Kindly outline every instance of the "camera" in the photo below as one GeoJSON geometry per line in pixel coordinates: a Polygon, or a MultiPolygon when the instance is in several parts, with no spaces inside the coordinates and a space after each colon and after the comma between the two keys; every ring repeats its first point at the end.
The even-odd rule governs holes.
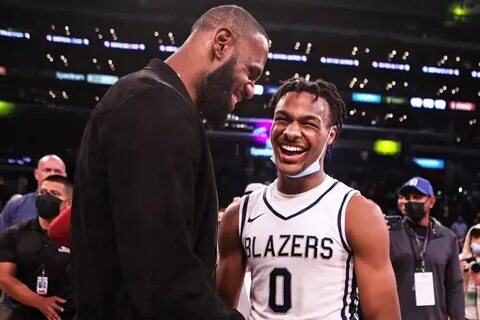
{"type": "Polygon", "coordinates": [[[387,215],[386,218],[388,227],[389,226],[390,231],[397,231],[401,230],[402,220],[403,219],[401,216],[395,215],[387,215]]]}
{"type": "Polygon", "coordinates": [[[474,257],[470,257],[472,258],[463,259],[461,260],[467,262],[467,264],[464,270],[464,272],[468,272],[470,270],[474,273],[480,273],[480,263],[478,263],[474,257]]]}

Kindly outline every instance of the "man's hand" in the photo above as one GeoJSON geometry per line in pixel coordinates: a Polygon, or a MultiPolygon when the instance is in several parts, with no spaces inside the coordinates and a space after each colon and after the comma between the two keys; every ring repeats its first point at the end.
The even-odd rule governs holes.
{"type": "Polygon", "coordinates": [[[61,303],[63,304],[67,301],[57,296],[53,296],[51,297],[40,297],[38,301],[35,305],[35,307],[39,310],[45,315],[48,320],[61,320],[61,318],[58,314],[58,312],[62,312],[65,310],[58,304],[61,303]]]}

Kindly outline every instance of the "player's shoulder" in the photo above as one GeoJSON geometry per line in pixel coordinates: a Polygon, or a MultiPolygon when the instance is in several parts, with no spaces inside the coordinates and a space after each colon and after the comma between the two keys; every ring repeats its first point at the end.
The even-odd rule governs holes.
{"type": "Polygon", "coordinates": [[[382,212],[379,206],[373,201],[365,197],[360,194],[354,194],[351,198],[347,206],[347,222],[350,221],[355,225],[359,223],[362,224],[367,224],[378,220],[384,223],[384,220],[382,212]]]}
{"type": "Polygon", "coordinates": [[[349,206],[352,210],[357,211],[381,211],[380,207],[373,201],[358,193],[353,195],[350,201],[349,206]]]}
{"type": "Polygon", "coordinates": [[[238,222],[240,211],[242,200],[238,199],[239,200],[235,200],[230,204],[229,204],[227,208],[226,208],[222,218],[221,223],[223,225],[228,224],[226,225],[231,225],[233,222],[238,223],[238,222]]]}
{"type": "Polygon", "coordinates": [[[326,179],[325,181],[332,186],[335,191],[346,194],[346,193],[359,194],[360,192],[346,183],[334,177],[327,175],[326,179]]]}
{"type": "MultiPolygon", "coordinates": [[[[259,200],[262,199],[266,191],[274,186],[273,183],[269,184],[270,185],[261,184],[257,183],[259,184],[255,184],[255,188],[251,191],[247,193],[242,196],[242,203],[243,203],[248,200],[250,202],[254,202],[259,200]]],[[[252,183],[248,186],[253,185],[252,183]]]]}

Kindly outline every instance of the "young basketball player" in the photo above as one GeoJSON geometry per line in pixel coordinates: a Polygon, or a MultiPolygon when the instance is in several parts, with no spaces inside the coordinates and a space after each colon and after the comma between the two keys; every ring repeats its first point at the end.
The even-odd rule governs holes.
{"type": "Polygon", "coordinates": [[[358,318],[358,301],[360,297],[363,314],[369,320],[400,320],[400,315],[395,278],[389,258],[389,239],[387,227],[379,207],[349,187],[326,174],[323,166],[324,156],[340,132],[345,114],[345,105],[333,84],[320,80],[313,82],[302,79],[292,79],[285,82],[273,97],[270,103],[275,110],[274,120],[271,132],[271,140],[279,177],[266,188],[254,192],[227,208],[220,228],[219,247],[220,260],[217,270],[217,286],[221,296],[229,306],[235,307],[241,290],[246,264],[250,265],[252,280],[250,296],[252,306],[248,319],[310,319],[333,320],[358,318]]]}

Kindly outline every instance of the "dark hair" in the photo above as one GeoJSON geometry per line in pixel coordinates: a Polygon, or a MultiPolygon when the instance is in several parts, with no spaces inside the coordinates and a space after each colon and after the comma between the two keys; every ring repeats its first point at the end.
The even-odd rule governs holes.
{"type": "Polygon", "coordinates": [[[256,34],[257,32],[263,34],[268,40],[268,36],[265,30],[251,14],[241,7],[234,5],[223,5],[212,8],[202,15],[194,24],[191,29],[192,33],[198,29],[209,30],[219,27],[229,27],[235,34],[248,36],[256,34]]]}
{"type": "Polygon", "coordinates": [[[471,237],[475,237],[476,238],[480,237],[480,229],[476,228],[473,228],[470,232],[471,237]]]}
{"type": "Polygon", "coordinates": [[[47,177],[41,182],[48,181],[55,182],[63,184],[65,188],[67,193],[71,196],[73,192],[73,185],[71,181],[65,177],[60,175],[52,175],[47,177]]]}
{"type": "Polygon", "coordinates": [[[329,106],[330,112],[330,124],[337,127],[337,138],[342,130],[343,123],[346,118],[346,106],[340,95],[336,86],[329,82],[319,79],[312,81],[308,81],[301,77],[299,78],[291,78],[282,83],[282,84],[269,102],[269,107],[275,109],[280,99],[289,92],[307,92],[315,95],[314,102],[320,97],[326,100],[329,106]]]}

